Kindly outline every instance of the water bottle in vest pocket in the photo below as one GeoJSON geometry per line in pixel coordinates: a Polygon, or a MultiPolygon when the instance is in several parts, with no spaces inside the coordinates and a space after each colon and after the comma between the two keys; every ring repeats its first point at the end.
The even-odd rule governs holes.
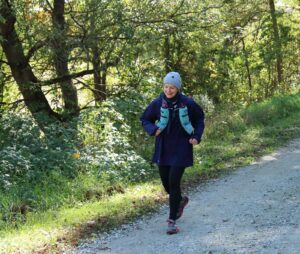
{"type": "Polygon", "coordinates": [[[194,129],[190,121],[188,113],[188,110],[186,106],[185,106],[179,109],[179,115],[180,121],[182,126],[188,134],[192,134],[194,129]]]}
{"type": "Polygon", "coordinates": [[[161,107],[160,110],[160,120],[156,123],[156,127],[157,125],[161,130],[165,129],[169,121],[169,109],[167,108],[161,107]]]}

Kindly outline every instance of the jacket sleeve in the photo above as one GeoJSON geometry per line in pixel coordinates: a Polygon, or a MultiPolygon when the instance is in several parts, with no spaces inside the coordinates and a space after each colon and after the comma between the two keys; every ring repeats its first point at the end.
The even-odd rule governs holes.
{"type": "Polygon", "coordinates": [[[201,107],[193,100],[192,101],[191,105],[190,103],[190,108],[191,122],[194,128],[194,133],[191,138],[195,138],[200,144],[201,139],[205,126],[204,120],[205,116],[203,111],[201,107]]]}
{"type": "Polygon", "coordinates": [[[158,120],[157,118],[155,101],[152,101],[145,110],[140,118],[140,120],[144,129],[150,136],[154,136],[156,131],[159,128],[155,125],[155,121],[158,120]]]}

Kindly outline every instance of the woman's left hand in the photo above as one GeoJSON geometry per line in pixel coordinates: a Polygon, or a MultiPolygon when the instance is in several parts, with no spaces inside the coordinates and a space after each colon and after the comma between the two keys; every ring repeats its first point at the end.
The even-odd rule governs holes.
{"type": "Polygon", "coordinates": [[[195,138],[191,138],[190,140],[189,138],[189,143],[193,145],[197,145],[198,143],[198,142],[195,138]]]}

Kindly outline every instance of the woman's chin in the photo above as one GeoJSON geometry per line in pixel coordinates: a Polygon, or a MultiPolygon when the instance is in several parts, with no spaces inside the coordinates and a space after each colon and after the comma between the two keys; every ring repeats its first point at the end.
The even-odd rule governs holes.
{"type": "Polygon", "coordinates": [[[165,96],[169,99],[173,98],[176,94],[172,95],[165,94],[167,95],[165,96]]]}

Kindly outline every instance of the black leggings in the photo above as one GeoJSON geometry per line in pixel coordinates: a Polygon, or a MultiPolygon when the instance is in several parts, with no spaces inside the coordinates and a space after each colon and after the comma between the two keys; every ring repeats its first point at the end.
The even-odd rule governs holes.
{"type": "Polygon", "coordinates": [[[166,191],[169,195],[169,202],[170,210],[169,219],[176,220],[177,212],[178,212],[179,204],[182,198],[180,185],[181,179],[185,169],[184,167],[163,166],[159,166],[159,171],[162,183],[166,191]]]}

